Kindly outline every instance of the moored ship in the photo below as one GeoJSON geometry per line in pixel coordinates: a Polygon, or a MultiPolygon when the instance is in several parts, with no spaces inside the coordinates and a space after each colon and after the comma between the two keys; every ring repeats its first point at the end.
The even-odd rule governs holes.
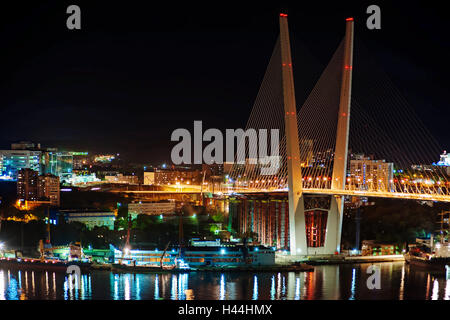
{"type": "Polygon", "coordinates": [[[23,270],[37,270],[57,272],[66,272],[69,266],[74,265],[79,267],[82,272],[88,272],[92,263],[87,258],[83,256],[81,244],[78,244],[66,246],[69,253],[67,259],[64,260],[47,255],[60,247],[49,247],[45,248],[42,239],[39,244],[40,258],[23,257],[20,251],[15,251],[12,255],[4,254],[0,258],[0,267],[23,270]]]}
{"type": "Polygon", "coordinates": [[[447,273],[450,268],[450,247],[448,243],[437,243],[437,244],[429,246],[423,244],[419,245],[409,245],[409,252],[404,255],[406,263],[410,264],[412,266],[426,269],[431,271],[447,273]]]}
{"type": "Polygon", "coordinates": [[[0,258],[0,267],[11,268],[9,269],[32,270],[38,270],[60,272],[66,272],[68,267],[71,265],[79,266],[82,272],[88,272],[90,268],[91,264],[90,262],[80,261],[65,261],[57,259],[46,259],[22,258],[0,258]]]}

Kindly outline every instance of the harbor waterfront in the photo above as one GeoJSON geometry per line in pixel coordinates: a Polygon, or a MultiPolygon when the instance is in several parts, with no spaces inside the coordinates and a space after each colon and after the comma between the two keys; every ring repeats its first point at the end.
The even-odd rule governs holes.
{"type": "Polygon", "coordinates": [[[0,268],[0,300],[106,300],[237,300],[241,299],[256,300],[391,300],[450,300],[450,274],[434,274],[424,270],[414,268],[403,262],[384,262],[374,264],[380,267],[380,289],[368,289],[367,280],[371,274],[368,269],[373,263],[326,265],[315,266],[315,272],[209,272],[130,274],[94,270],[81,276],[81,288],[77,282],[61,273],[39,271],[23,271],[4,268],[0,268]]]}

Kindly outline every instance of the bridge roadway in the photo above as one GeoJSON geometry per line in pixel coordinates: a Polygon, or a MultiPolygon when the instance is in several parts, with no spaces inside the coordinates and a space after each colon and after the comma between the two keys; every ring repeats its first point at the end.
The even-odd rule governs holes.
{"type": "MultiPolygon", "coordinates": [[[[368,197],[390,198],[429,201],[450,202],[450,195],[436,194],[422,194],[414,193],[392,192],[367,191],[353,190],[319,189],[321,188],[309,188],[303,189],[303,193],[308,194],[317,194],[332,195],[345,196],[368,197]]],[[[230,189],[228,190],[217,191],[213,194],[223,195],[235,193],[245,194],[268,193],[286,193],[288,189],[230,189]]],[[[112,192],[123,193],[148,194],[198,194],[203,192],[199,190],[179,191],[124,191],[117,190],[112,192]]],[[[204,193],[212,193],[208,190],[203,190],[204,193]]]]}

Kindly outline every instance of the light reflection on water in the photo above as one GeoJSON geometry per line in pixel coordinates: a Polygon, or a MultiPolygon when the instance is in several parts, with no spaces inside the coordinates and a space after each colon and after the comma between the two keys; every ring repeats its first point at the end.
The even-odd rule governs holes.
{"type": "Polygon", "coordinates": [[[81,276],[80,282],[75,281],[75,275],[66,277],[61,273],[34,271],[24,271],[0,269],[0,300],[50,299],[74,300],[103,299],[125,300],[156,299],[188,300],[197,299],[228,300],[238,299],[259,300],[300,300],[333,299],[357,300],[362,299],[395,299],[450,300],[450,278],[444,275],[437,276],[424,271],[412,269],[400,262],[379,264],[381,271],[381,290],[368,290],[366,283],[368,276],[367,269],[371,264],[317,266],[315,272],[310,273],[294,272],[281,273],[195,272],[180,274],[118,274],[102,271],[95,271],[81,276]]]}

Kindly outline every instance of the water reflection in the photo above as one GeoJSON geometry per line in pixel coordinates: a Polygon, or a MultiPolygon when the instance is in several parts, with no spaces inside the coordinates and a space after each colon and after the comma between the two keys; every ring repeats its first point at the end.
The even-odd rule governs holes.
{"type": "Polygon", "coordinates": [[[350,300],[355,300],[355,296],[356,280],[356,270],[354,267],[352,270],[352,276],[351,291],[351,295],[349,299],[350,300]]]}
{"type": "Polygon", "coordinates": [[[269,300],[356,299],[370,300],[375,299],[413,299],[450,300],[450,280],[444,275],[435,275],[424,271],[414,270],[402,263],[384,263],[379,265],[381,269],[381,290],[371,290],[367,288],[366,281],[369,276],[367,269],[371,264],[327,266],[318,266],[313,273],[233,273],[195,272],[180,274],[117,274],[101,271],[95,271],[81,276],[80,281],[73,275],[66,276],[60,273],[33,271],[23,271],[0,269],[0,300],[37,299],[58,299],[75,300],[98,299],[133,300],[165,299],[182,300],[202,299],[227,300],[239,299],[254,300],[269,300]]]}

